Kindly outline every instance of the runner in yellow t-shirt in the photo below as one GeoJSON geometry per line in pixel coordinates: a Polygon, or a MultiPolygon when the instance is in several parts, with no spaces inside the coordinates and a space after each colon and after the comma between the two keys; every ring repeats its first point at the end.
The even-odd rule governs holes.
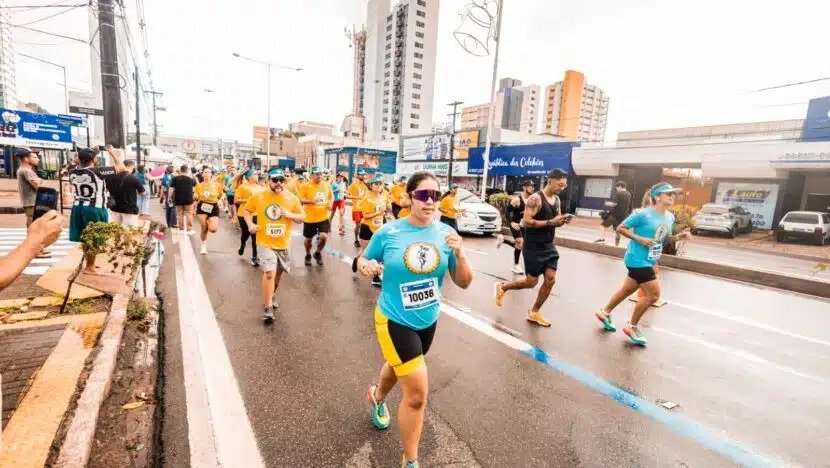
{"type": "MultiPolygon", "coordinates": [[[[383,191],[383,179],[381,175],[377,174],[369,181],[370,192],[360,201],[360,206],[363,217],[361,222],[359,235],[361,247],[355,258],[359,258],[362,254],[375,232],[383,226],[385,217],[391,209],[391,205],[388,194],[383,191]]],[[[381,286],[380,278],[377,276],[373,278],[372,284],[376,286],[381,286]]],[[[356,272],[357,264],[355,259],[352,265],[352,271],[356,272]]]]}
{"type": "Polygon", "coordinates": [[[204,255],[207,254],[207,240],[209,233],[213,233],[217,232],[219,224],[219,202],[224,196],[224,187],[220,184],[214,181],[212,170],[209,168],[205,168],[202,173],[204,182],[197,183],[194,189],[194,197],[196,200],[196,214],[201,226],[201,245],[200,254],[204,255]]]}
{"type": "Polygon", "coordinates": [[[439,204],[439,210],[441,213],[441,221],[457,231],[457,218],[459,214],[464,214],[465,210],[461,209],[457,198],[458,188],[457,184],[450,184],[449,190],[442,198],[439,204]]]}
{"type": "Polygon", "coordinates": [[[289,251],[291,236],[291,223],[301,223],[306,216],[298,198],[283,188],[285,177],[281,169],[273,169],[268,173],[269,181],[269,190],[254,196],[247,201],[243,208],[245,220],[256,237],[260,252],[261,267],[263,271],[262,288],[262,295],[264,303],[264,311],[263,320],[267,323],[273,322],[275,313],[279,307],[273,298],[283,272],[290,272],[291,264],[289,251]],[[254,216],[258,218],[254,223],[254,216]]]}
{"type": "MultiPolygon", "coordinates": [[[[248,223],[245,220],[243,207],[248,200],[254,196],[269,189],[259,183],[259,174],[250,168],[248,171],[237,176],[232,183],[236,185],[234,201],[238,209],[237,212],[241,236],[238,253],[241,257],[244,253],[246,244],[249,238],[252,244],[252,255],[251,264],[255,267],[259,267],[259,262],[257,249],[256,236],[250,232],[248,223]]],[[[253,220],[255,224],[258,218],[254,214],[253,220]]]]}
{"type": "Polygon", "coordinates": [[[368,178],[369,174],[362,169],[358,170],[355,180],[349,185],[346,197],[347,199],[351,200],[352,206],[352,219],[355,224],[354,235],[355,239],[354,243],[356,247],[360,247],[359,236],[360,227],[363,216],[360,207],[360,203],[369,191],[366,181],[368,178]]]}
{"type": "Polygon", "coordinates": [[[403,207],[402,199],[405,194],[406,190],[406,186],[407,176],[401,176],[396,184],[391,188],[390,193],[393,214],[396,219],[401,218],[400,213],[403,207]]]}
{"type": "Polygon", "coordinates": [[[299,187],[299,198],[305,209],[306,215],[303,229],[304,245],[306,254],[304,262],[307,267],[311,265],[311,253],[312,239],[318,235],[317,247],[313,257],[318,265],[323,266],[322,251],[326,244],[331,228],[329,217],[330,208],[333,198],[333,194],[330,184],[322,180],[323,174],[321,168],[315,165],[311,169],[311,180],[299,187]]]}

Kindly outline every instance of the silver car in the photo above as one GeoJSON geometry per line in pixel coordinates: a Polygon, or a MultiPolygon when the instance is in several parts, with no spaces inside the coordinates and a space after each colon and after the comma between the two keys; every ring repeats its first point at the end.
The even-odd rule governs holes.
{"type": "Polygon", "coordinates": [[[702,232],[713,232],[726,233],[730,238],[734,238],[739,232],[750,232],[753,228],[751,219],[752,215],[741,206],[733,205],[708,203],[704,205],[694,217],[695,223],[695,229],[693,229],[693,235],[702,232]]]}
{"type": "Polygon", "coordinates": [[[458,190],[458,198],[461,209],[464,210],[464,214],[459,215],[457,222],[459,232],[486,234],[490,234],[500,232],[501,228],[501,217],[499,212],[496,208],[480,199],[478,195],[460,187],[458,190]]]}

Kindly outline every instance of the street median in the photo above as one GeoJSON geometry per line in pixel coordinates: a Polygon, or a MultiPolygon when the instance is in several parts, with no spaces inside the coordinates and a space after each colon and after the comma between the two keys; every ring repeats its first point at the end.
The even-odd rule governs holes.
{"type": "MultiPolygon", "coordinates": [[[[664,255],[660,260],[660,267],[671,268],[769,287],[825,298],[830,298],[830,283],[802,275],[786,275],[775,272],[713,262],[709,262],[670,255],[664,255]]],[[[576,249],[619,258],[623,257],[625,249],[604,244],[573,239],[565,237],[556,237],[556,246],[576,249]]]]}

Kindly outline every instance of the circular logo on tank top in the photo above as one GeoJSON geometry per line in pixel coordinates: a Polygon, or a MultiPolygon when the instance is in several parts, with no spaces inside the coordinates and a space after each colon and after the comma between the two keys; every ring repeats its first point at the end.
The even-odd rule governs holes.
{"type": "Polygon", "coordinates": [[[658,242],[662,242],[665,238],[667,238],[669,233],[668,231],[668,227],[664,224],[660,224],[655,231],[654,240],[658,242]]]}
{"type": "Polygon", "coordinates": [[[440,261],[440,255],[438,250],[433,244],[422,242],[416,242],[407,247],[404,254],[404,262],[408,270],[417,274],[428,274],[433,272],[438,268],[440,261]]]}
{"type": "Polygon", "coordinates": [[[265,216],[272,220],[278,220],[281,216],[281,209],[279,205],[271,204],[264,210],[265,216]]]}

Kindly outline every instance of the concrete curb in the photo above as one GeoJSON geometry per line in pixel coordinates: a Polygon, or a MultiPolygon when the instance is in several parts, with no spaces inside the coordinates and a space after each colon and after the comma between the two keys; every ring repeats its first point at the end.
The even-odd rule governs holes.
{"type": "Polygon", "coordinates": [[[91,454],[101,406],[108,395],[112,383],[126,323],[128,304],[133,295],[141,271],[136,271],[132,278],[119,293],[114,296],[111,308],[99,338],[98,351],[93,361],[88,379],[77,401],[76,407],[60,449],[57,460],[54,466],[64,468],[71,468],[88,465],[91,454]]]}
{"type": "MultiPolygon", "coordinates": [[[[660,260],[660,266],[682,270],[784,290],[825,298],[830,298],[830,283],[804,277],[789,276],[777,273],[703,261],[669,255],[664,255],[660,260]]],[[[556,237],[556,245],[558,246],[586,251],[619,258],[623,257],[625,249],[607,245],[561,237],[556,237]]]]}

